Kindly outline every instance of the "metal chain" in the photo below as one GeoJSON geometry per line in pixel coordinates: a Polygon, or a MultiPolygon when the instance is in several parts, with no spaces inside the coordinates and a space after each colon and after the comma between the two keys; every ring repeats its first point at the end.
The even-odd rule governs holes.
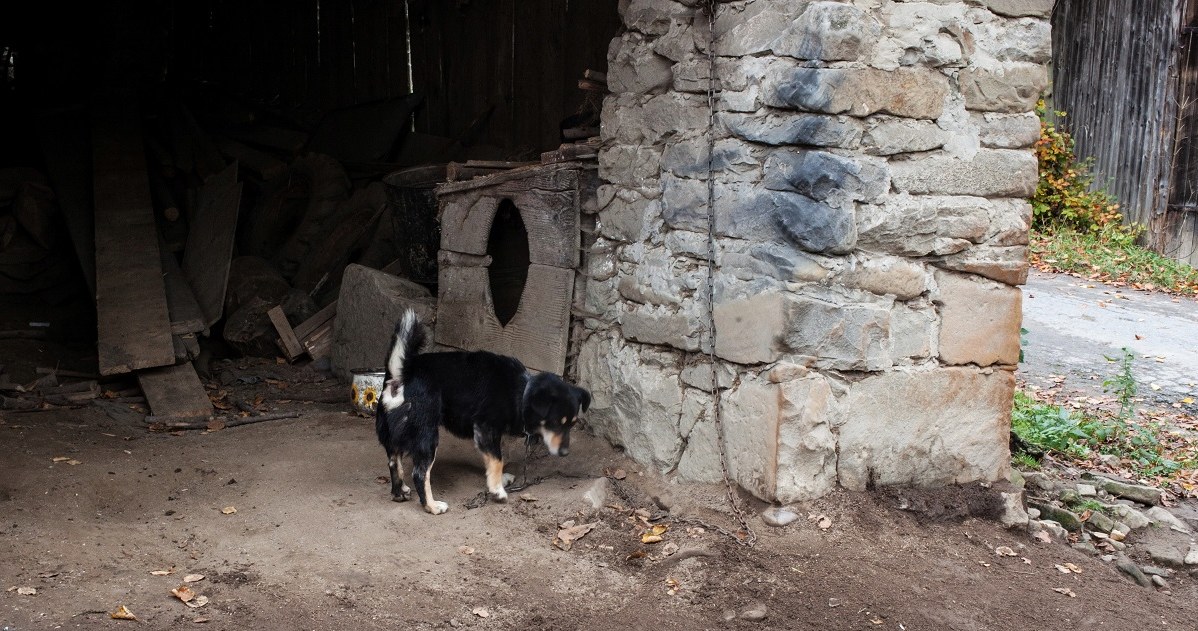
{"type": "MultiPolygon", "coordinates": [[[[528,465],[534,454],[533,444],[530,436],[526,434],[525,438],[526,454],[522,466],[522,479],[521,484],[512,486],[511,484],[504,489],[510,493],[522,491],[529,487],[541,483],[550,476],[539,476],[531,481],[528,478],[528,465]]],[[[490,495],[488,491],[482,491],[473,498],[464,504],[465,508],[470,509],[475,509],[483,506],[488,503],[490,495]]]]}
{"type": "Polygon", "coordinates": [[[707,280],[708,360],[710,370],[713,417],[719,448],[720,464],[728,501],[732,512],[746,534],[744,538],[732,536],[737,542],[750,547],[754,545],[757,538],[737,500],[727,465],[726,442],[722,419],[722,410],[717,371],[717,360],[715,355],[716,333],[716,324],[714,315],[716,255],[715,230],[716,221],[715,204],[714,158],[716,139],[717,109],[715,95],[716,67],[714,47],[715,41],[715,0],[706,0],[704,7],[708,22],[708,40],[707,53],[709,74],[707,96],[709,112],[707,182],[707,243],[708,249],[707,280]]]}

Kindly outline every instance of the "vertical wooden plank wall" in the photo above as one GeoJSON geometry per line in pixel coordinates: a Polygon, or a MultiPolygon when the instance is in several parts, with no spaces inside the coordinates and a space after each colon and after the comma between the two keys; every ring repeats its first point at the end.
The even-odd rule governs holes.
{"type": "Polygon", "coordinates": [[[1164,214],[1169,188],[1173,133],[1175,125],[1175,69],[1179,30],[1179,0],[1139,0],[1132,11],[1124,0],[1058,0],[1053,15],[1053,108],[1068,112],[1063,125],[1075,137],[1078,157],[1093,157],[1097,183],[1118,197],[1128,219],[1148,226],[1156,215],[1164,214]]]}
{"type": "Polygon", "coordinates": [[[606,70],[606,49],[620,27],[616,0],[495,0],[467,2],[399,0],[202,0],[175,4],[174,49],[180,73],[216,82],[241,95],[270,105],[300,121],[313,122],[325,111],[409,93],[409,63],[415,90],[426,99],[414,122],[418,132],[458,138],[490,107],[492,113],[477,143],[496,146],[513,158],[533,156],[557,146],[561,118],[575,113],[584,99],[576,84],[585,69],[606,70]]]}

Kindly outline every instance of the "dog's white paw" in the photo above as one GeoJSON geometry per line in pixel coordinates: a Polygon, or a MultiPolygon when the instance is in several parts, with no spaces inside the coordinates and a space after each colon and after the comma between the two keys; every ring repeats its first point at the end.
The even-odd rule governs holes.
{"type": "Polygon", "coordinates": [[[507,500],[508,495],[505,489],[501,488],[497,489],[492,489],[491,494],[494,500],[499,502],[503,502],[507,500]]]}
{"type": "Polygon", "coordinates": [[[446,502],[440,501],[434,501],[424,506],[425,510],[431,514],[435,515],[439,515],[444,513],[448,510],[449,506],[446,502]]]}
{"type": "Polygon", "coordinates": [[[511,484],[515,479],[515,475],[508,473],[504,473],[502,476],[502,486],[505,487],[511,484]]]}

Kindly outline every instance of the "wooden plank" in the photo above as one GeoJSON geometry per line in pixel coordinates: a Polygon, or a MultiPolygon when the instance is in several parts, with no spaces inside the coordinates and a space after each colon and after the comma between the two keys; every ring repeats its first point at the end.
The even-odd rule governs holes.
{"type": "Polygon", "coordinates": [[[489,287],[488,269],[484,267],[461,267],[442,265],[440,270],[437,324],[434,337],[438,343],[465,350],[484,350],[514,356],[530,368],[561,374],[565,367],[575,278],[574,270],[533,264],[529,267],[528,276],[516,313],[505,327],[496,318],[489,287]]]}
{"type": "Polygon", "coordinates": [[[184,420],[196,420],[208,418],[213,412],[212,405],[192,363],[185,363],[167,367],[138,371],[137,376],[153,416],[184,420]]]}
{"type": "Polygon", "coordinates": [[[223,315],[223,307],[242,191],[242,184],[236,181],[238,164],[234,163],[205,183],[201,190],[196,210],[196,219],[189,234],[183,262],[183,272],[191,287],[204,318],[205,325],[209,327],[216,323],[223,315]]]}
{"type": "Polygon", "coordinates": [[[248,146],[230,138],[220,137],[216,139],[216,145],[222,154],[235,161],[256,174],[263,180],[267,181],[272,180],[286,173],[288,168],[287,164],[270,154],[248,146]]]}
{"type": "Polygon", "coordinates": [[[162,270],[172,334],[179,335],[200,332],[207,329],[203,315],[192,291],[174,255],[159,243],[162,270]]]}
{"type": "Polygon", "coordinates": [[[293,360],[303,354],[306,351],[297,338],[284,313],[281,306],[276,306],[269,310],[267,314],[279,335],[279,340],[285,354],[289,360],[293,360]]]}
{"type": "Polygon", "coordinates": [[[317,328],[333,319],[337,312],[337,303],[333,302],[323,308],[310,318],[294,328],[295,335],[298,339],[302,340],[310,335],[317,328]]]}
{"type": "Polygon", "coordinates": [[[174,356],[166,294],[161,273],[161,260],[147,176],[141,130],[136,99],[134,93],[110,93],[97,114],[93,128],[97,323],[98,327],[97,351],[101,375],[128,373],[135,370],[173,364],[174,356]]]}
{"type": "Polygon", "coordinates": [[[93,165],[87,158],[90,132],[86,116],[81,110],[57,110],[37,117],[38,138],[49,176],[91,296],[96,295],[95,241],[91,178],[93,165]]]}
{"type": "Polygon", "coordinates": [[[330,354],[334,337],[334,329],[336,318],[333,317],[323,323],[306,336],[302,341],[303,346],[313,360],[318,360],[328,356],[330,354]]]}

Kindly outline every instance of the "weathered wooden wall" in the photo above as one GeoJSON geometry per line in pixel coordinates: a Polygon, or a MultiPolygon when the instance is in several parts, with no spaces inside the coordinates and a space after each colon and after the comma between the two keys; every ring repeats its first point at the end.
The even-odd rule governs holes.
{"type": "Polygon", "coordinates": [[[173,3],[174,72],[220,82],[233,91],[310,120],[323,111],[409,93],[409,86],[427,99],[416,117],[416,131],[458,138],[480,115],[494,107],[478,142],[533,153],[558,145],[558,122],[576,111],[584,99],[576,84],[586,68],[605,70],[607,47],[619,27],[616,0],[272,0],[203,0],[173,3]]]}
{"type": "Polygon", "coordinates": [[[1179,75],[1192,76],[1195,58],[1187,48],[1191,37],[1181,35],[1195,0],[1138,0],[1133,11],[1125,0],[1057,0],[1053,16],[1053,70],[1052,107],[1068,112],[1062,124],[1075,137],[1078,156],[1093,158],[1097,183],[1118,197],[1128,220],[1148,226],[1146,243],[1155,250],[1186,261],[1195,255],[1183,248],[1181,241],[1192,242],[1194,221],[1186,221],[1187,211],[1178,206],[1179,197],[1194,198],[1193,178],[1198,174],[1198,156],[1191,167],[1185,165],[1192,143],[1187,139],[1198,132],[1198,125],[1185,122],[1194,117],[1195,81],[1179,81],[1179,75]]]}

